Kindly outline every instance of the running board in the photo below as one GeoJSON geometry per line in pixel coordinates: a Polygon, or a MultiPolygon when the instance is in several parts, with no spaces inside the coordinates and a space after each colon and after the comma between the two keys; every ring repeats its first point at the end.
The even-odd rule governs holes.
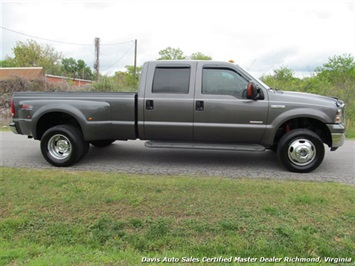
{"type": "Polygon", "coordinates": [[[216,150],[220,150],[239,151],[258,152],[265,151],[265,147],[255,144],[219,144],[203,143],[175,142],[153,141],[148,141],[144,143],[147,148],[165,148],[188,149],[195,149],[216,150]]]}

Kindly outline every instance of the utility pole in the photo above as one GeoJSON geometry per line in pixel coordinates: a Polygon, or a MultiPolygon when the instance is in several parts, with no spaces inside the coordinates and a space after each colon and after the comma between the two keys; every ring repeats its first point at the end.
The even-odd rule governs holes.
{"type": "Polygon", "coordinates": [[[134,85],[136,85],[136,76],[137,64],[136,66],[137,62],[137,39],[135,39],[135,45],[134,60],[134,85]]]}
{"type": "Polygon", "coordinates": [[[99,77],[99,70],[100,62],[99,58],[100,52],[100,38],[96,37],[95,40],[95,57],[94,68],[96,72],[96,79],[100,78],[99,77]]]}

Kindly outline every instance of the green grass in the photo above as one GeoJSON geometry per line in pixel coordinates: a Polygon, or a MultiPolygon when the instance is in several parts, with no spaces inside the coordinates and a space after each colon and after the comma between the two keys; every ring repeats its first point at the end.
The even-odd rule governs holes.
{"type": "Polygon", "coordinates": [[[11,130],[9,126],[4,126],[0,124],[0,132],[12,131],[11,130]]]}
{"type": "Polygon", "coordinates": [[[346,137],[349,139],[355,139],[355,128],[350,128],[348,129],[347,129],[346,133],[346,137]]]}
{"type": "Polygon", "coordinates": [[[114,174],[57,170],[41,170],[0,168],[0,265],[135,265],[140,264],[143,258],[180,258],[180,264],[189,265],[181,262],[182,257],[192,257],[201,261],[203,257],[286,257],[308,257],[351,257],[354,262],[355,238],[355,187],[336,183],[326,183],[216,178],[209,178],[190,176],[159,176],[114,174]]]}

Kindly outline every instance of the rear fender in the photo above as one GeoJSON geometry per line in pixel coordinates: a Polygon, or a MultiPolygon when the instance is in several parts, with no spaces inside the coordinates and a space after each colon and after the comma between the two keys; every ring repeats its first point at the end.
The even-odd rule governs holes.
{"type": "Polygon", "coordinates": [[[36,139],[38,139],[37,132],[38,124],[43,116],[52,113],[63,113],[71,116],[77,121],[81,128],[84,138],[85,140],[85,133],[87,128],[87,124],[86,119],[83,113],[78,109],[70,105],[62,104],[53,104],[50,109],[48,106],[44,106],[38,109],[34,114],[32,118],[32,122],[31,124],[33,136],[36,139]]]}

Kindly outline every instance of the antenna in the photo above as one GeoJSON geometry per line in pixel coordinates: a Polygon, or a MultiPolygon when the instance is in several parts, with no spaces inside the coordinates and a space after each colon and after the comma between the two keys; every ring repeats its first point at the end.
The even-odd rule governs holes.
{"type": "Polygon", "coordinates": [[[95,55],[94,68],[96,72],[96,77],[98,80],[99,76],[99,70],[100,62],[99,58],[100,52],[100,38],[96,37],[95,40],[95,55]]]}

